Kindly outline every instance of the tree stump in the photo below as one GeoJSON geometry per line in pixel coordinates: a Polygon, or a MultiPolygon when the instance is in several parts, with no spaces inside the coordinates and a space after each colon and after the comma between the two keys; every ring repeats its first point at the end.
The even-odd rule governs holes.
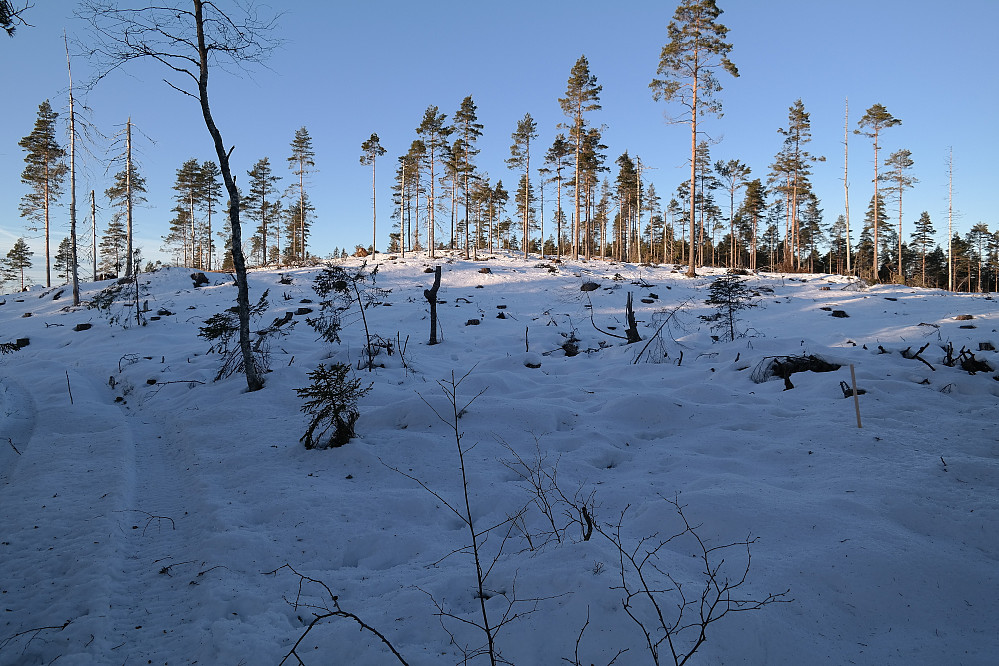
{"type": "Polygon", "coordinates": [[[430,307],[431,325],[429,344],[434,345],[438,344],[437,333],[437,294],[440,286],[441,278],[441,268],[438,264],[433,271],[435,276],[433,286],[429,289],[424,289],[424,295],[428,302],[430,307]]]}

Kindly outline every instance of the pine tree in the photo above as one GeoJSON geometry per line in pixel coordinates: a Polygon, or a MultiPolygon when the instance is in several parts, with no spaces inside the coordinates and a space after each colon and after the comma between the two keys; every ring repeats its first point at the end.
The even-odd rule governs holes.
{"type": "Polygon", "coordinates": [[[62,192],[62,185],[68,170],[64,160],[66,152],[56,140],[56,121],[59,115],[52,110],[50,103],[47,99],[39,106],[37,118],[32,132],[18,143],[26,153],[25,158],[26,166],[21,176],[21,181],[30,187],[30,192],[22,197],[20,208],[21,215],[35,223],[28,230],[36,231],[41,227],[44,231],[45,246],[46,286],[51,287],[50,208],[62,192]]]}
{"type": "Polygon", "coordinates": [[[27,244],[23,238],[18,238],[14,245],[6,256],[6,262],[7,266],[15,275],[19,274],[20,279],[21,291],[24,291],[25,283],[24,271],[32,266],[31,258],[34,254],[29,248],[27,244]]]}
{"type": "Polygon", "coordinates": [[[904,282],[904,275],[902,263],[902,200],[904,191],[914,186],[919,180],[908,171],[915,165],[911,157],[911,150],[901,149],[892,153],[885,161],[884,165],[889,171],[879,177],[890,185],[885,187],[885,191],[890,194],[898,201],[898,277],[904,282]]]}
{"type": "Polygon", "coordinates": [[[637,172],[634,162],[626,151],[616,161],[619,171],[616,181],[619,214],[615,225],[613,245],[616,249],[616,260],[629,262],[632,248],[632,230],[637,204],[638,183],[637,172]]]}
{"type": "Polygon", "coordinates": [[[221,204],[222,195],[224,191],[223,184],[219,179],[221,175],[221,170],[215,162],[209,160],[202,163],[198,175],[200,199],[200,208],[205,212],[205,223],[201,235],[205,248],[205,254],[204,265],[207,270],[213,270],[214,264],[213,260],[215,247],[213,236],[213,215],[221,204]]]}
{"type": "Polygon", "coordinates": [[[583,250],[585,258],[589,260],[593,249],[597,229],[593,228],[591,212],[594,204],[595,190],[599,183],[599,174],[610,169],[605,166],[607,146],[601,143],[602,137],[600,128],[592,127],[584,130],[582,148],[580,152],[580,167],[582,174],[581,185],[583,189],[584,207],[582,223],[577,222],[577,230],[582,228],[584,240],[583,250]]]}
{"type": "Polygon", "coordinates": [[[678,102],[689,111],[691,134],[690,220],[691,237],[688,273],[691,277],[695,275],[694,234],[695,224],[696,166],[698,147],[698,117],[708,113],[721,114],[721,103],[713,96],[722,89],[714,73],[720,68],[737,78],[739,74],[737,68],[727,57],[733,45],[724,42],[729,29],[716,21],[723,11],[716,6],[715,0],[683,0],[675,11],[673,19],[667,27],[668,43],[663,47],[657,72],[660,77],[650,83],[654,99],[668,102],[678,102]]]}
{"type": "Polygon", "coordinates": [[[805,145],[811,141],[810,114],[806,111],[800,98],[789,108],[787,128],[779,128],[778,133],[785,137],[784,145],[771,167],[774,183],[780,183],[775,189],[784,193],[786,201],[787,221],[785,239],[785,261],[789,270],[797,268],[801,250],[801,240],[799,234],[799,201],[804,199],[803,194],[811,188],[808,178],[811,174],[811,166],[814,162],[826,160],[823,156],[815,157],[805,150],[805,145]]]}
{"type": "Polygon", "coordinates": [[[249,179],[248,192],[245,209],[248,219],[257,221],[257,228],[252,239],[251,252],[257,256],[261,265],[267,265],[271,250],[269,243],[271,236],[268,230],[268,222],[277,227],[278,219],[274,214],[275,200],[277,196],[275,192],[275,184],[281,177],[274,175],[268,156],[257,161],[253,168],[247,172],[249,179]]]}
{"type": "Polygon", "coordinates": [[[447,115],[439,112],[438,107],[432,105],[426,109],[421,123],[416,129],[417,134],[422,138],[422,144],[425,150],[422,157],[424,165],[428,172],[430,189],[428,203],[427,244],[432,259],[435,255],[436,243],[435,238],[436,220],[435,216],[436,202],[436,164],[446,159],[448,148],[448,138],[454,129],[446,124],[447,115]]]}
{"type": "Polygon", "coordinates": [[[315,168],[315,154],[311,137],[306,127],[297,129],[291,145],[291,155],[286,159],[293,174],[298,177],[299,202],[299,210],[295,217],[300,227],[291,229],[288,238],[290,242],[290,248],[285,249],[291,261],[305,261],[307,254],[306,250],[310,212],[306,206],[307,200],[305,186],[305,176],[315,168]]]}
{"type": "Polygon", "coordinates": [[[530,213],[533,211],[530,200],[533,191],[530,185],[530,150],[531,142],[538,137],[537,130],[537,124],[528,112],[524,117],[518,121],[516,130],[512,134],[513,143],[510,148],[510,157],[505,161],[510,169],[522,169],[521,181],[518,188],[516,202],[523,220],[524,256],[528,259],[530,248],[530,213]],[[521,202],[521,195],[528,197],[526,201],[521,202]]]}
{"type": "Polygon", "coordinates": [[[197,159],[192,158],[185,161],[176,172],[176,180],[173,186],[175,206],[172,210],[176,215],[170,223],[170,231],[164,239],[164,249],[172,250],[178,262],[185,267],[196,267],[197,263],[195,256],[196,232],[196,219],[195,210],[201,198],[203,181],[201,174],[201,167],[197,159]]]}
{"type": "Polygon", "coordinates": [[[372,133],[368,140],[364,141],[361,146],[362,153],[360,157],[360,165],[370,165],[372,168],[372,209],[373,213],[372,236],[372,255],[377,251],[377,238],[376,227],[377,223],[376,208],[376,170],[376,163],[377,157],[384,155],[387,151],[381,146],[379,137],[376,133],[372,133]]]}
{"type": "Polygon", "coordinates": [[[561,259],[562,251],[562,223],[564,216],[562,209],[562,198],[563,172],[567,164],[566,160],[573,152],[573,145],[567,141],[565,135],[560,133],[555,138],[552,145],[548,150],[545,157],[546,164],[550,166],[557,189],[556,235],[556,257],[561,259]]]}
{"type": "Polygon", "coordinates": [[[596,76],[590,73],[588,60],[582,54],[570,71],[565,96],[558,99],[561,109],[571,122],[562,126],[569,129],[571,143],[575,152],[575,179],[573,188],[574,204],[573,232],[572,243],[574,258],[579,258],[580,225],[580,195],[583,184],[583,167],[582,160],[586,136],[584,114],[601,109],[599,98],[602,87],[596,83],[596,76]]]}
{"type": "Polygon", "coordinates": [[[926,278],[927,254],[927,247],[933,242],[935,231],[929,215],[927,211],[923,211],[914,225],[914,230],[910,235],[912,242],[919,248],[921,259],[921,281],[920,286],[927,286],[926,278]]]}
{"type": "Polygon", "coordinates": [[[736,192],[747,183],[748,176],[751,172],[751,168],[737,160],[732,159],[727,162],[718,161],[715,165],[715,171],[719,176],[721,181],[730,195],[730,214],[729,218],[730,228],[730,244],[729,267],[735,267],[738,259],[738,252],[735,231],[735,214],[734,201],[736,192]]]}
{"type": "MultiPolygon", "coordinates": [[[[867,110],[863,117],[858,122],[860,129],[853,130],[855,134],[866,136],[872,139],[874,150],[874,198],[880,202],[879,189],[878,161],[880,147],[879,143],[880,133],[886,129],[901,124],[901,120],[894,118],[882,104],[875,104],[867,110]]],[[[873,244],[874,248],[873,265],[878,267],[879,224],[883,216],[883,209],[879,210],[880,207],[875,207],[873,222],[873,244]]],[[[878,270],[875,270],[874,279],[878,280],[878,270]]]]}
{"type": "Polygon", "coordinates": [[[298,254],[297,248],[306,247],[310,232],[312,219],[315,209],[309,197],[308,192],[304,192],[304,199],[294,202],[284,210],[285,222],[285,234],[284,263],[290,265],[306,260],[298,254]],[[305,218],[301,218],[304,212],[305,218]]]}
{"type": "Polygon", "coordinates": [[[461,180],[461,187],[464,198],[465,220],[465,257],[469,258],[469,209],[471,198],[473,194],[470,182],[473,178],[475,170],[473,159],[480,152],[476,145],[478,138],[482,135],[483,125],[478,122],[477,108],[471,96],[467,96],[461,103],[460,107],[453,117],[455,133],[459,134],[453,148],[453,157],[457,174],[461,180]]]}

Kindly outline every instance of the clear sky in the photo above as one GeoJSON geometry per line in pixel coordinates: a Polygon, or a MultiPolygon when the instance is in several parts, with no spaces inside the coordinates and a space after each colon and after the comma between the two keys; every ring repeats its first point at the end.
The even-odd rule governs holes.
{"type": "MultiPolygon", "coordinates": [[[[285,41],[264,67],[236,74],[215,70],[210,85],[215,117],[227,145],[234,145],[233,168],[242,184],[256,160],[267,155],[286,186],[293,178],[285,163],[295,130],[306,125],[315,142],[317,169],[308,188],[318,212],[309,249],[320,254],[371,240],[370,168],[359,165],[360,144],[376,131],[388,152],[378,163],[379,248],[386,248],[390,224],[392,175],[429,104],[451,116],[466,95],[473,95],[484,130],[477,166],[510,188],[518,176],[504,166],[517,120],[529,111],[539,124],[538,156],[548,147],[565,119],[558,105],[572,64],[584,53],[602,88],[602,110],[590,114],[590,123],[604,125],[611,180],[616,173],[615,159],[626,150],[652,168],[646,175],[666,201],[686,175],[690,129],[664,122],[667,106],[653,101],[647,85],[654,75],[674,3],[638,0],[620,2],[509,0],[503,3],[291,0],[271,5],[282,13],[274,35],[285,41]]],[[[800,97],[812,118],[812,154],[828,158],[814,167],[813,179],[827,225],[843,212],[844,104],[848,97],[851,133],[866,108],[880,102],[903,124],[884,132],[882,160],[899,147],[911,150],[919,183],[904,196],[905,238],[922,210],[928,211],[944,243],[947,225],[947,153],[953,147],[955,225],[962,233],[979,221],[999,228],[993,163],[999,147],[994,121],[999,95],[995,68],[999,53],[992,31],[999,22],[999,0],[969,0],[958,5],[937,0],[719,0],[740,78],[722,76],[724,117],[706,121],[712,160],[740,159],[763,179],[783,142],[776,130],[787,124],[788,107],[800,97]]],[[[136,214],[136,239],[146,258],[161,258],[162,237],[167,233],[176,170],[186,158],[216,159],[196,102],[166,87],[162,67],[133,65],[107,79],[83,101],[91,108],[90,121],[106,136],[120,131],[129,115],[135,125],[138,161],[149,186],[149,203],[136,214]]],[[[27,188],[20,181],[24,154],[17,142],[30,132],[43,99],[65,113],[67,78],[62,33],[86,42],[86,26],[72,17],[75,2],[38,0],[14,38],[0,38],[3,61],[0,136],[0,252],[6,253],[16,238],[25,234],[35,253],[35,281],[43,264],[41,237],[28,234],[17,207],[27,188]]],[[[873,189],[873,150],[869,138],[850,134],[850,218],[855,240],[873,189]]],[[[103,193],[117,167],[107,173],[107,142],[97,140],[79,181],[79,197],[97,189],[99,233],[109,218],[103,193]]],[[[57,209],[53,248],[68,231],[68,209],[57,209]]],[[[90,74],[84,58],[73,59],[74,81],[84,81],[90,74]]],[[[81,205],[83,232],[90,227],[81,205]]]]}

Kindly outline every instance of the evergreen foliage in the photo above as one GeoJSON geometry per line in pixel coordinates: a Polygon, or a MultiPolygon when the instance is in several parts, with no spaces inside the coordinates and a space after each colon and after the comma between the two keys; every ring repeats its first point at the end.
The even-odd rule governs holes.
{"type": "Polygon", "coordinates": [[[257,227],[251,243],[251,256],[256,256],[261,265],[267,265],[275,253],[279,253],[281,216],[279,210],[281,206],[279,196],[275,194],[276,183],[282,177],[274,175],[268,156],[257,161],[253,168],[247,172],[249,179],[248,193],[243,202],[248,219],[257,221],[257,227]],[[271,242],[272,235],[276,242],[271,242]],[[270,223],[271,231],[267,230],[270,223]]]}
{"type": "Polygon", "coordinates": [[[729,274],[720,277],[714,280],[709,287],[709,297],[705,303],[716,307],[716,314],[708,316],[702,316],[703,320],[711,322],[711,329],[724,333],[728,341],[734,341],[737,335],[736,324],[739,312],[756,306],[752,299],[756,297],[755,293],[747,287],[744,280],[737,275],[729,274]]]}
{"type": "MultiPolygon", "coordinates": [[[[208,353],[218,353],[221,358],[220,365],[215,380],[226,378],[236,373],[246,373],[244,357],[238,344],[239,330],[239,319],[234,307],[214,315],[205,320],[205,324],[199,328],[198,336],[211,342],[208,353]]],[[[280,324],[276,322],[268,326],[254,330],[255,339],[251,347],[252,353],[251,357],[256,373],[260,376],[269,371],[270,353],[270,340],[273,336],[286,334],[287,329],[282,329],[280,324]]],[[[249,309],[249,314],[252,320],[259,320],[269,306],[268,298],[269,290],[264,290],[256,304],[249,309]]]]}
{"type": "Polygon", "coordinates": [[[28,229],[32,231],[43,230],[45,243],[46,287],[51,286],[50,215],[50,207],[62,193],[62,187],[68,168],[64,160],[66,153],[56,139],[56,121],[59,114],[53,111],[49,101],[45,100],[39,107],[36,121],[32,132],[20,140],[19,145],[26,152],[25,159],[26,166],[21,175],[22,182],[30,187],[29,193],[23,196],[20,206],[21,216],[29,219],[32,224],[28,229]]]}
{"type": "Polygon", "coordinates": [[[590,72],[588,59],[582,54],[571,69],[567,84],[565,96],[558,99],[562,111],[570,121],[562,126],[569,129],[569,140],[575,152],[575,178],[573,186],[574,208],[572,246],[574,258],[578,258],[580,249],[580,220],[582,187],[584,186],[584,154],[587,135],[584,114],[601,109],[599,98],[602,86],[596,84],[597,78],[590,72]]]}
{"type": "Polygon", "coordinates": [[[342,446],[355,436],[355,425],[360,415],[357,409],[357,401],[368,393],[374,384],[362,388],[359,378],[347,378],[351,373],[350,365],[335,363],[328,367],[324,364],[320,364],[317,369],[307,375],[312,382],[309,386],[295,389],[298,397],[305,400],[301,410],[312,417],[305,433],[299,440],[304,443],[306,449],[323,449],[342,446]],[[332,428],[333,432],[326,438],[332,428]]]}
{"type": "Polygon", "coordinates": [[[24,270],[32,266],[31,257],[35,254],[30,249],[23,238],[18,238],[13,246],[6,256],[6,267],[9,272],[8,279],[16,279],[19,275],[20,281],[20,289],[24,292],[25,282],[24,270]]]}
{"type": "Polygon", "coordinates": [[[691,173],[689,194],[690,238],[688,275],[695,275],[695,213],[698,118],[708,113],[721,114],[721,104],[714,95],[722,89],[715,72],[721,69],[738,78],[738,69],[727,57],[733,46],[724,41],[729,29],[716,21],[723,12],[717,6],[715,0],[684,0],[677,6],[673,18],[667,27],[668,42],[662,49],[656,78],[649,84],[656,101],[677,102],[689,112],[689,123],[691,130],[691,173]]]}
{"type": "MultiPolygon", "coordinates": [[[[296,212],[290,214],[289,222],[292,226],[286,227],[288,240],[286,247],[286,263],[304,262],[307,257],[307,241],[311,224],[311,219],[314,209],[309,202],[305,186],[305,176],[315,169],[315,153],[311,137],[306,127],[297,129],[291,144],[291,154],[287,159],[289,167],[298,179],[299,200],[296,212]]],[[[289,211],[295,207],[291,206],[289,211]]]]}

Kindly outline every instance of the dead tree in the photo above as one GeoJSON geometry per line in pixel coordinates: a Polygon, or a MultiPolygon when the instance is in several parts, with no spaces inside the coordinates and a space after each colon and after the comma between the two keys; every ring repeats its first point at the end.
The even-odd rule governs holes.
{"type": "Polygon", "coordinates": [[[171,88],[198,101],[208,131],[212,139],[230,201],[231,251],[236,279],[239,326],[239,343],[249,392],[263,388],[263,379],[253,361],[249,323],[250,307],[245,258],[242,251],[240,216],[240,197],[231,173],[230,158],[234,146],[227,150],[210,108],[208,85],[211,66],[226,58],[238,67],[261,62],[278,43],[270,36],[277,18],[262,18],[251,4],[241,7],[239,16],[227,14],[210,0],[191,0],[190,4],[176,0],[134,9],[122,9],[112,0],[83,0],[77,15],[91,25],[90,42],[83,46],[97,73],[91,85],[95,85],[110,74],[133,60],[150,59],[160,63],[168,70],[168,78],[164,80],[171,88]]]}
{"type": "Polygon", "coordinates": [[[429,344],[434,345],[438,343],[437,334],[437,294],[440,286],[441,278],[441,267],[437,266],[434,271],[435,277],[433,285],[430,289],[424,289],[424,295],[428,302],[430,307],[431,325],[429,344]]]}

